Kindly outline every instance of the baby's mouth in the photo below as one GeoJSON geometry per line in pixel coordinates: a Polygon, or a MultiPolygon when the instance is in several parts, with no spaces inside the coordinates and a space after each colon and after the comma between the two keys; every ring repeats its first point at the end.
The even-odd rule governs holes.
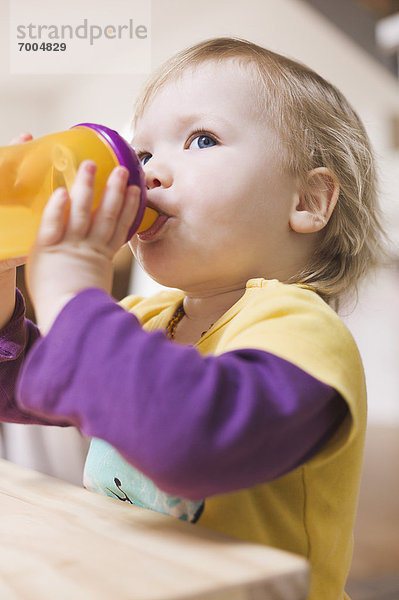
{"type": "Polygon", "coordinates": [[[155,222],[159,216],[159,211],[153,208],[147,204],[146,208],[145,209],[144,215],[137,232],[138,233],[145,231],[151,227],[154,222],[155,224],[155,222]]]}
{"type": "Polygon", "coordinates": [[[140,226],[140,230],[137,233],[138,238],[142,241],[149,241],[154,239],[161,230],[170,217],[163,213],[157,212],[155,210],[150,208],[151,212],[157,214],[156,220],[152,220],[147,228],[143,229],[140,226]]]}

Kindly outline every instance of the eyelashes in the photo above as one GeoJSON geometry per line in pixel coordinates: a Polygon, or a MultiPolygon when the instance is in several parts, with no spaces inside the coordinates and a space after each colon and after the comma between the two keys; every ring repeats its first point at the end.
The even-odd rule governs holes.
{"type": "Polygon", "coordinates": [[[205,133],[201,133],[196,135],[192,138],[192,139],[188,147],[188,149],[206,149],[215,146],[217,143],[213,136],[210,135],[205,133]],[[197,140],[198,142],[197,146],[193,145],[197,140]]]}
{"type": "Polygon", "coordinates": [[[136,151],[136,154],[141,164],[141,166],[144,166],[152,156],[151,154],[141,151],[136,151]]]}
{"type": "Polygon", "coordinates": [[[198,128],[191,132],[191,133],[187,140],[185,147],[191,147],[191,143],[196,139],[201,137],[210,139],[213,142],[212,145],[215,145],[219,143],[217,137],[212,133],[204,128],[198,128]]]}
{"type": "MultiPolygon", "coordinates": [[[[184,149],[206,149],[214,146],[220,143],[216,135],[205,128],[200,128],[193,130],[187,138],[184,144],[184,149]],[[192,144],[198,139],[198,146],[192,148],[192,144]],[[202,143],[200,141],[202,137],[202,143]],[[203,144],[201,147],[201,143],[203,144]]],[[[136,154],[142,166],[146,165],[152,156],[152,154],[146,151],[142,150],[136,150],[136,154]]]]}

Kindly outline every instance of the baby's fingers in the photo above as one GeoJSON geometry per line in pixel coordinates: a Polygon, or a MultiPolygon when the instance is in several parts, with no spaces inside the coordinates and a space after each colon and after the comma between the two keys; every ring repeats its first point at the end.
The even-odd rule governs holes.
{"type": "Polygon", "coordinates": [[[65,215],[69,200],[68,191],[64,188],[58,188],[51,196],[44,209],[40,225],[37,236],[37,243],[42,246],[50,246],[61,242],[64,236],[65,224],[65,215]]]}
{"type": "Polygon", "coordinates": [[[108,179],[106,187],[102,196],[101,204],[96,211],[95,218],[91,230],[91,237],[107,245],[114,235],[119,223],[122,209],[124,203],[124,199],[128,177],[128,172],[126,168],[119,166],[113,170],[108,179]]]}
{"type": "Polygon", "coordinates": [[[86,237],[91,226],[92,220],[92,209],[94,197],[94,190],[95,176],[97,168],[95,163],[89,160],[85,160],[80,164],[74,181],[70,191],[71,200],[71,204],[66,237],[70,240],[79,241],[86,237]]]}
{"type": "Polygon", "coordinates": [[[116,251],[127,241],[127,237],[130,229],[136,216],[139,206],[140,195],[141,191],[139,187],[133,185],[128,187],[125,193],[124,201],[114,233],[109,243],[109,247],[114,251],[116,251]]]}
{"type": "Polygon", "coordinates": [[[13,145],[23,143],[29,141],[30,141],[34,138],[33,137],[30,133],[26,132],[25,132],[23,133],[22,133],[18,136],[12,139],[9,145],[13,145]]]}

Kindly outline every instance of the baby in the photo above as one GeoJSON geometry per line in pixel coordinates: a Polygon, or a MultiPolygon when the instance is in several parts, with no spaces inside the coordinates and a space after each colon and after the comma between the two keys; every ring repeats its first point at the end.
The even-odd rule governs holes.
{"type": "Polygon", "coordinates": [[[10,262],[1,266],[1,316],[0,412],[2,420],[75,426],[93,439],[86,465],[85,484],[89,489],[201,524],[242,539],[275,546],[308,557],[312,567],[311,600],[341,599],[352,554],[352,532],[358,494],[366,421],[366,395],[363,368],[354,341],[332,307],[348,294],[378,258],[381,234],[372,152],[362,123],[340,92],[309,68],[244,40],[224,38],[207,41],[179,53],[157,71],[137,103],[133,144],[145,171],[149,206],[160,212],[155,224],[129,241],[136,259],[153,279],[175,290],[163,291],[150,298],[128,297],[118,306],[110,296],[113,256],[125,240],[138,206],[139,189],[127,186],[127,172],[120,166],[110,175],[100,208],[91,216],[95,165],[88,161],[81,165],[69,198],[65,189],[57,190],[48,202],[27,266],[28,285],[36,310],[39,329],[24,318],[23,298],[14,289],[14,271],[10,262]]]}

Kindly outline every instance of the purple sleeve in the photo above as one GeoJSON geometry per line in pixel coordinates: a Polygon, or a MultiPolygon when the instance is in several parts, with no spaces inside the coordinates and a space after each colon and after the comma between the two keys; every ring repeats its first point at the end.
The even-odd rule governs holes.
{"type": "Polygon", "coordinates": [[[30,321],[25,318],[25,304],[22,294],[16,289],[16,302],[13,315],[9,323],[0,332],[0,421],[28,424],[54,424],[51,420],[33,416],[28,412],[22,410],[17,405],[14,398],[17,378],[26,354],[40,335],[38,328],[30,321]]]}
{"type": "Polygon", "coordinates": [[[68,420],[87,435],[101,438],[113,445],[128,461],[154,481],[160,488],[173,494],[193,499],[256,485],[278,477],[299,465],[313,455],[338,427],[347,412],[346,404],[335,390],[315,379],[290,363],[266,352],[246,349],[203,358],[195,348],[172,343],[162,332],[145,332],[135,316],[122,309],[104,291],[89,289],[82,292],[63,309],[47,336],[40,339],[29,354],[19,381],[18,395],[20,404],[38,415],[50,415],[54,418],[68,420]]]}

